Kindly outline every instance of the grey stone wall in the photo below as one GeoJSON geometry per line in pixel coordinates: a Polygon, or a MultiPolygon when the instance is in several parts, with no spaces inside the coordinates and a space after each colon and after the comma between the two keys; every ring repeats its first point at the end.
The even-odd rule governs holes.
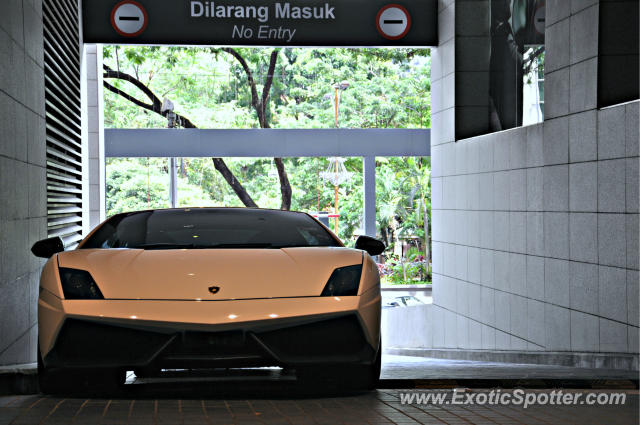
{"type": "Polygon", "coordinates": [[[381,331],[382,345],[386,351],[396,354],[413,349],[428,349],[432,347],[433,340],[432,335],[433,327],[432,304],[423,304],[414,306],[390,308],[382,308],[381,331]]]}
{"type": "MultiPolygon", "coordinates": [[[[434,54],[432,169],[434,304],[432,314],[432,344],[433,348],[596,353],[638,353],[638,238],[638,101],[597,110],[598,1],[547,1],[547,50],[545,123],[454,142],[448,111],[458,108],[454,103],[436,103],[436,99],[460,98],[450,91],[463,87],[456,82],[458,62],[448,62],[448,49],[457,50],[452,28],[462,24],[454,1],[441,1],[440,32],[454,38],[441,37],[441,45],[434,54]],[[454,81],[442,84],[449,74],[454,81]]],[[[455,129],[468,125],[456,118],[455,129]]]]}
{"type": "Polygon", "coordinates": [[[85,167],[88,174],[86,183],[88,187],[88,199],[85,199],[85,203],[88,207],[88,214],[89,218],[87,226],[84,230],[85,235],[105,219],[105,177],[103,95],[102,60],[102,45],[84,45],[84,64],[86,71],[86,93],[85,106],[87,126],[87,138],[88,162],[85,167]]]}
{"type": "Polygon", "coordinates": [[[455,35],[454,31],[455,15],[455,4],[453,0],[438,0],[438,32],[439,46],[431,51],[432,62],[431,73],[431,81],[432,103],[431,107],[432,121],[432,139],[452,141],[455,139],[455,35]]]}
{"type": "Polygon", "coordinates": [[[40,0],[9,0],[4,2],[0,16],[0,242],[0,293],[2,297],[0,304],[0,365],[25,363],[35,361],[37,341],[37,315],[36,311],[39,275],[42,262],[30,254],[30,247],[34,242],[46,236],[45,140],[42,6],[40,0]]]}
{"type": "Polygon", "coordinates": [[[490,25],[489,0],[439,0],[439,47],[432,50],[432,67],[431,71],[432,91],[432,129],[436,140],[453,140],[489,132],[489,109],[488,105],[489,91],[490,25]],[[462,122],[465,125],[455,125],[462,122]]]}

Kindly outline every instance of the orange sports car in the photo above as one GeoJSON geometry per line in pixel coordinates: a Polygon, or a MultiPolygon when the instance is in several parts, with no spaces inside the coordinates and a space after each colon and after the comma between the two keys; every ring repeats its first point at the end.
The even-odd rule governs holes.
{"type": "Polygon", "coordinates": [[[65,251],[61,238],[52,238],[37,242],[32,248],[33,254],[49,259],[42,272],[38,305],[39,333],[38,365],[41,387],[44,392],[56,392],[62,384],[123,384],[125,371],[132,370],[141,375],[168,369],[184,369],[277,366],[295,369],[299,377],[332,377],[358,387],[372,387],[380,373],[380,328],[381,302],[379,273],[372,257],[383,252],[384,243],[361,235],[354,250],[347,247],[327,228],[308,214],[276,210],[228,208],[189,208],[134,212],[115,215],[96,227],[74,250],[65,251]]]}

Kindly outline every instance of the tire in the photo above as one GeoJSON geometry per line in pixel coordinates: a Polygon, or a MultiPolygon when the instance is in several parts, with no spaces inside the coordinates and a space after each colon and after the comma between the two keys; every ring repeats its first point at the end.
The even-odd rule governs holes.
{"type": "Polygon", "coordinates": [[[68,392],[74,387],[69,384],[68,377],[64,370],[52,370],[44,365],[41,354],[39,345],[38,343],[37,362],[37,368],[39,388],[41,393],[53,395],[68,392]]]}
{"type": "Polygon", "coordinates": [[[373,363],[369,365],[364,365],[355,369],[350,373],[345,374],[351,382],[347,382],[348,387],[361,390],[374,390],[379,382],[381,367],[381,348],[380,348],[373,363]]]}
{"type": "Polygon", "coordinates": [[[382,348],[380,345],[378,351],[375,362],[370,366],[369,373],[369,380],[368,384],[367,389],[372,390],[376,388],[378,384],[380,379],[381,369],[381,358],[382,348]]]}
{"type": "Polygon", "coordinates": [[[116,392],[120,390],[124,384],[126,372],[124,370],[110,369],[85,370],[75,369],[58,369],[52,370],[44,365],[38,345],[38,351],[37,364],[39,388],[42,393],[54,395],[59,394],[80,393],[84,394],[89,393],[95,394],[116,392]]]}
{"type": "Polygon", "coordinates": [[[371,390],[375,389],[379,381],[381,366],[381,350],[379,350],[374,361],[370,364],[356,365],[315,365],[297,369],[297,374],[301,383],[308,386],[312,385],[317,386],[336,386],[341,389],[350,390],[371,390]]]}

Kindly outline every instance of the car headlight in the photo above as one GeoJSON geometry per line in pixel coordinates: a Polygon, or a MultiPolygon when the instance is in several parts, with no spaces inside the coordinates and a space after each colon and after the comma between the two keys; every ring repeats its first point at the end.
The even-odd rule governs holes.
{"type": "Polygon", "coordinates": [[[343,267],[334,270],[322,292],[321,296],[353,296],[357,295],[359,287],[362,271],[362,265],[355,265],[351,266],[343,267]]]}
{"type": "Polygon", "coordinates": [[[83,270],[67,268],[60,268],[60,278],[65,299],[104,299],[103,295],[89,272],[83,270]]]}

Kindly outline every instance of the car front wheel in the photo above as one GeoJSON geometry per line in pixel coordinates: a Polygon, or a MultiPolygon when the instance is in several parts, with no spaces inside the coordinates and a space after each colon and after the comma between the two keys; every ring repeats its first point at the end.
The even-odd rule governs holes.
{"type": "Polygon", "coordinates": [[[360,365],[318,365],[302,367],[297,370],[297,375],[300,382],[304,385],[313,385],[330,386],[335,385],[342,389],[351,390],[370,390],[375,389],[379,381],[381,366],[381,351],[380,349],[373,363],[360,365]]]}
{"type": "Polygon", "coordinates": [[[37,360],[38,374],[38,379],[40,391],[45,394],[67,394],[80,393],[84,394],[88,393],[92,394],[109,393],[117,392],[124,385],[126,372],[124,370],[106,369],[54,369],[48,368],[44,365],[38,346],[38,356],[37,360]]]}

